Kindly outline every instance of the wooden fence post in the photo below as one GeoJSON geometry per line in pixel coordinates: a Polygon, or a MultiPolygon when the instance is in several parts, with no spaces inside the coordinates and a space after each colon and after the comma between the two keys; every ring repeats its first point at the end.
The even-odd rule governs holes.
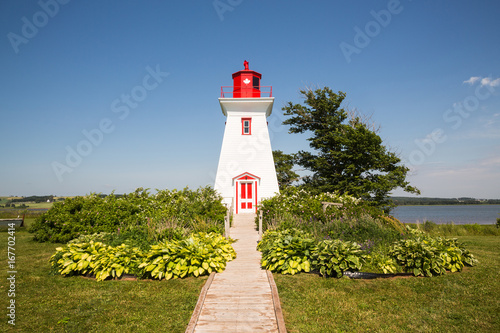
{"type": "Polygon", "coordinates": [[[262,228],[263,216],[263,211],[260,211],[259,214],[259,238],[262,238],[263,231],[262,230],[263,226],[262,228]]]}
{"type": "Polygon", "coordinates": [[[230,237],[230,211],[231,207],[227,207],[227,213],[224,219],[225,227],[225,237],[228,238],[230,237]]]}

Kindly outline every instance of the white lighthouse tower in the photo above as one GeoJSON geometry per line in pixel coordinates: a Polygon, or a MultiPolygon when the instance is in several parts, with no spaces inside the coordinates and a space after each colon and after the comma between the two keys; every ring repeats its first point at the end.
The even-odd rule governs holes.
{"type": "Polygon", "coordinates": [[[235,214],[256,212],[257,206],[261,199],[274,196],[279,190],[267,124],[267,117],[271,114],[274,101],[272,94],[272,87],[260,86],[261,74],[248,69],[248,61],[244,60],[244,69],[233,74],[233,87],[221,87],[221,96],[219,100],[223,114],[227,117],[224,135],[214,187],[223,197],[223,202],[232,207],[235,214]]]}

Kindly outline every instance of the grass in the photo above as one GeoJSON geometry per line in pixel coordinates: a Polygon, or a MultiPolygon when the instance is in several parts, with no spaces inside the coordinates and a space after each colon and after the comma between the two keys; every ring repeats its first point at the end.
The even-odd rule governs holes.
{"type": "Polygon", "coordinates": [[[500,269],[500,237],[490,236],[468,236],[459,238],[481,262],[477,266],[465,269],[459,273],[453,273],[431,278],[400,278],[371,280],[331,279],[322,278],[311,274],[301,274],[294,276],[274,274],[279,293],[288,332],[448,332],[500,332],[500,281],[497,276],[500,269]]]}
{"type": "Polygon", "coordinates": [[[51,275],[48,259],[60,244],[38,243],[32,241],[32,235],[21,229],[16,231],[16,297],[16,324],[14,328],[7,323],[6,314],[9,297],[7,296],[9,288],[7,281],[7,232],[0,232],[0,304],[3,319],[0,323],[0,331],[19,332],[119,332],[184,332],[188,324],[200,291],[207,278],[192,278],[168,281],[109,281],[101,282],[81,277],[72,277],[66,278],[59,275],[51,275]]]}
{"type": "Polygon", "coordinates": [[[406,224],[412,227],[424,231],[433,236],[453,237],[460,236],[478,236],[482,235],[487,236],[487,235],[494,236],[500,236],[500,228],[493,224],[488,225],[472,224],[463,224],[465,225],[449,223],[445,224],[437,224],[431,221],[426,221],[422,224],[406,224]]]}
{"type": "MultiPolygon", "coordinates": [[[[23,203],[30,209],[50,209],[53,205],[55,203],[51,202],[42,202],[38,203],[32,202],[25,202],[27,203],[23,203]]],[[[16,208],[19,205],[21,204],[16,204],[16,208]]]]}

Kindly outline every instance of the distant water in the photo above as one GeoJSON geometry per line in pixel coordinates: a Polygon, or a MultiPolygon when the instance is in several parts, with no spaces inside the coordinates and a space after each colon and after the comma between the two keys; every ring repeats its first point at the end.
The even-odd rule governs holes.
{"type": "Polygon", "coordinates": [[[496,224],[496,219],[500,217],[500,205],[420,205],[418,206],[399,206],[394,209],[391,214],[402,222],[409,223],[415,223],[418,221],[421,223],[425,221],[431,221],[439,224],[443,224],[452,222],[456,224],[496,224]]]}

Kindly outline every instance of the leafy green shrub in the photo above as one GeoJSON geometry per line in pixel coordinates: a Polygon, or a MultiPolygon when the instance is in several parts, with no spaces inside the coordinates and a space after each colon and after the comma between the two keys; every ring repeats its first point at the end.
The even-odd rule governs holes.
{"type": "Polygon", "coordinates": [[[100,242],[91,241],[88,243],[69,243],[64,247],[60,247],[56,248],[56,252],[49,260],[53,268],[62,275],[70,276],[73,275],[84,275],[93,273],[94,266],[96,257],[99,255],[99,251],[107,248],[107,245],[100,242]]]}
{"type": "Polygon", "coordinates": [[[182,190],[160,190],[153,196],[149,196],[146,200],[146,206],[141,206],[141,210],[138,215],[141,221],[147,221],[148,218],[161,221],[176,219],[176,225],[180,225],[180,222],[185,223],[186,228],[190,221],[194,221],[200,219],[206,220],[223,221],[226,212],[226,208],[222,203],[222,199],[215,190],[208,186],[194,190],[190,190],[186,188],[182,190]]]}
{"type": "Polygon", "coordinates": [[[56,249],[57,252],[52,256],[50,260],[52,267],[62,275],[70,276],[73,275],[84,275],[91,274],[95,275],[97,281],[102,281],[110,277],[115,278],[121,277],[123,273],[128,274],[137,274],[139,264],[143,255],[140,249],[123,244],[116,247],[106,245],[100,242],[91,241],[87,243],[69,243],[64,247],[60,247],[56,249]]]}
{"type": "Polygon", "coordinates": [[[403,240],[396,243],[390,251],[390,255],[408,272],[412,272],[416,276],[427,276],[442,275],[448,270],[453,272],[460,271],[465,264],[472,266],[478,261],[462,246],[455,239],[429,238],[419,238],[403,240]]]}
{"type": "Polygon", "coordinates": [[[280,230],[298,228],[312,234],[315,239],[319,241],[326,238],[340,239],[356,242],[366,247],[377,246],[382,243],[389,244],[402,238],[406,231],[405,226],[395,218],[383,215],[382,211],[361,200],[345,195],[340,195],[333,193],[324,193],[315,195],[302,189],[288,187],[278,195],[262,201],[258,209],[263,215],[263,230],[276,229],[280,230]],[[343,206],[330,205],[323,210],[323,202],[339,203],[343,206]]]}
{"type": "Polygon", "coordinates": [[[477,265],[478,261],[463,244],[459,243],[456,238],[450,239],[444,239],[439,237],[435,239],[445,254],[443,255],[446,261],[446,269],[452,271],[459,271],[465,266],[472,266],[477,265]],[[452,267],[455,266],[455,269],[452,267]]]}
{"type": "Polygon", "coordinates": [[[154,240],[155,243],[165,240],[180,240],[188,236],[190,232],[189,229],[184,227],[184,223],[176,218],[170,218],[166,216],[160,218],[156,217],[147,217],[147,229],[148,239],[154,240]]]}
{"type": "Polygon", "coordinates": [[[431,221],[424,221],[423,226],[424,231],[427,232],[432,232],[437,226],[437,224],[431,221]]]}
{"type": "Polygon", "coordinates": [[[344,271],[350,270],[359,271],[367,257],[361,249],[360,245],[355,242],[336,240],[325,240],[318,243],[316,248],[312,251],[313,265],[318,270],[320,275],[328,277],[342,277],[344,271]]]}
{"type": "Polygon", "coordinates": [[[122,274],[128,274],[137,275],[139,271],[138,267],[143,257],[142,251],[136,247],[131,247],[125,244],[123,244],[116,247],[110,246],[99,250],[93,264],[93,272],[95,275],[97,281],[102,281],[110,277],[113,278],[118,278],[122,276],[122,274]]]}
{"type": "Polygon", "coordinates": [[[144,275],[156,279],[161,279],[165,278],[166,280],[194,276],[209,275],[212,271],[221,272],[225,269],[227,262],[235,258],[236,254],[229,241],[220,235],[212,233],[197,233],[183,240],[177,240],[167,241],[151,246],[150,250],[146,255],[145,261],[140,264],[138,268],[143,269],[144,275]]]}
{"type": "Polygon", "coordinates": [[[371,251],[373,247],[382,244],[391,244],[395,241],[401,239],[402,235],[400,233],[392,224],[387,225],[385,220],[379,219],[366,214],[347,220],[338,220],[330,222],[330,230],[328,233],[329,237],[333,239],[339,239],[358,243],[358,244],[363,245],[364,243],[363,249],[369,252],[371,251]]]}
{"type": "Polygon", "coordinates": [[[411,272],[416,276],[427,276],[440,275],[445,273],[444,263],[442,258],[438,255],[436,255],[435,249],[429,245],[427,240],[419,238],[413,239],[402,240],[396,243],[390,253],[397,261],[398,263],[404,267],[406,271],[411,272]]]}
{"type": "MultiPolygon", "coordinates": [[[[83,234],[90,234],[102,232],[114,233],[118,231],[124,234],[129,230],[133,234],[141,234],[136,240],[142,246],[165,239],[181,239],[193,231],[217,232],[222,233],[224,227],[223,220],[227,210],[222,203],[222,199],[210,186],[193,191],[186,188],[181,191],[160,190],[154,195],[150,195],[147,190],[139,188],[135,192],[118,197],[113,194],[106,196],[94,194],[84,197],[67,198],[64,202],[57,202],[45,213],[38,217],[28,230],[34,234],[34,240],[44,242],[58,242],[65,243],[83,234]],[[170,221],[176,221],[173,226],[170,221]]],[[[131,234],[126,238],[132,238],[131,234]]]]}
{"type": "Polygon", "coordinates": [[[101,242],[107,244],[112,237],[112,233],[102,232],[101,233],[87,234],[80,235],[80,236],[69,241],[68,244],[69,244],[90,243],[91,241],[96,242],[101,242]]]}
{"type": "Polygon", "coordinates": [[[121,229],[118,231],[110,234],[110,236],[105,243],[111,246],[117,246],[123,244],[129,245],[131,247],[138,247],[143,250],[147,251],[151,245],[155,243],[152,239],[148,238],[145,226],[139,225],[137,226],[131,226],[121,229]]]}
{"type": "Polygon", "coordinates": [[[259,206],[259,211],[263,211],[263,229],[267,231],[267,225],[272,223],[273,220],[279,219],[283,216],[289,214],[304,221],[319,221],[323,223],[329,220],[336,219],[345,218],[349,216],[358,216],[359,214],[369,212],[379,216],[380,211],[371,207],[360,200],[348,195],[339,195],[335,193],[324,193],[315,195],[305,190],[294,187],[287,187],[278,194],[268,199],[262,201],[259,206]],[[343,207],[333,206],[329,206],[324,212],[322,202],[340,203],[343,207]]]}
{"type": "Polygon", "coordinates": [[[148,250],[150,246],[154,243],[148,239],[145,229],[140,226],[131,226],[131,227],[117,231],[112,233],[108,232],[103,232],[91,234],[83,234],[78,237],[71,240],[67,243],[87,243],[91,241],[97,242],[101,242],[111,246],[118,246],[122,244],[125,244],[131,247],[138,247],[144,250],[148,250]]]}
{"type": "Polygon", "coordinates": [[[372,252],[367,258],[367,264],[377,271],[381,271],[385,274],[393,274],[399,272],[398,267],[401,267],[397,263],[395,259],[386,254],[382,252],[372,252]]]}
{"type": "Polygon", "coordinates": [[[273,272],[293,275],[301,271],[308,272],[311,270],[311,252],[315,245],[315,241],[311,235],[300,230],[294,229],[279,231],[266,231],[261,241],[258,245],[258,250],[262,251],[262,257],[261,266],[273,272]]]}
{"type": "Polygon", "coordinates": [[[126,196],[119,198],[113,194],[104,197],[94,194],[84,197],[67,198],[64,202],[56,202],[48,211],[37,218],[28,231],[34,233],[34,240],[44,242],[58,242],[65,243],[81,234],[105,232],[115,232],[120,225],[128,224],[133,222],[133,216],[140,211],[139,205],[126,196]]]}
{"type": "Polygon", "coordinates": [[[417,226],[414,228],[409,225],[406,225],[406,229],[409,236],[414,238],[423,237],[427,237],[427,234],[423,231],[417,228],[419,227],[417,226]]]}
{"type": "Polygon", "coordinates": [[[403,235],[406,233],[406,226],[400,221],[394,217],[393,216],[385,215],[379,215],[378,218],[382,224],[389,227],[394,230],[403,235]]]}

